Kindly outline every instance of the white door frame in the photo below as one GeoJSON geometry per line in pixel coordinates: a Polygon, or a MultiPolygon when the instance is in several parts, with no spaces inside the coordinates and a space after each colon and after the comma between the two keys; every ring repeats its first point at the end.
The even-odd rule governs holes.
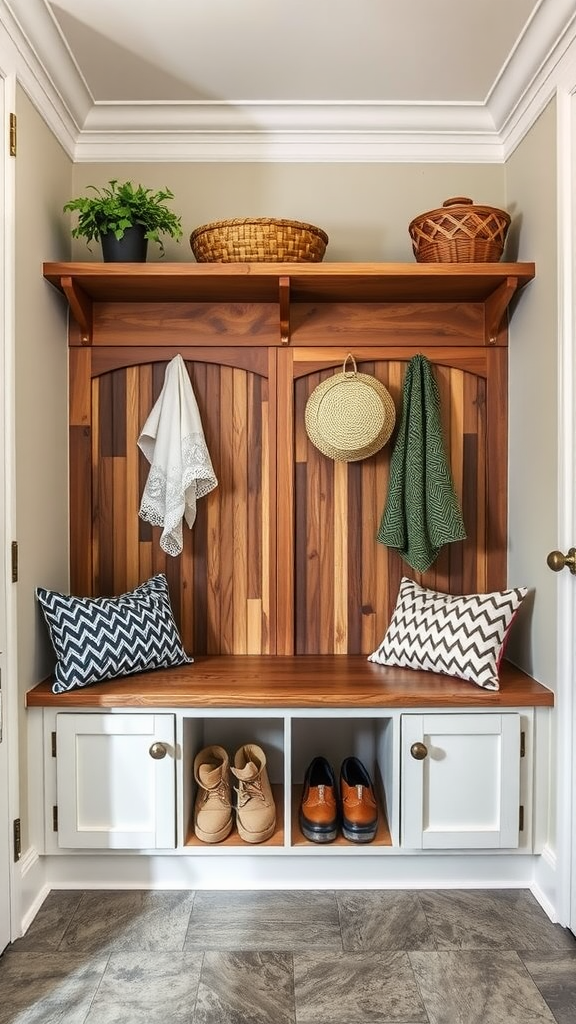
{"type": "MultiPolygon", "coordinates": [[[[573,253],[576,235],[576,64],[568,69],[564,88],[557,91],[558,243],[558,529],[557,547],[565,552],[576,544],[576,474],[574,462],[576,455],[576,262],[573,253]]],[[[565,568],[559,575],[557,597],[557,714],[556,800],[557,908],[559,922],[576,932],[576,724],[576,656],[574,645],[576,634],[576,577],[565,568]]]]}
{"type": "Polygon", "coordinates": [[[9,154],[7,131],[10,112],[15,110],[16,79],[14,75],[8,75],[0,67],[2,114],[4,137],[1,152],[0,185],[2,189],[1,205],[3,214],[0,227],[0,299],[3,311],[0,327],[0,368],[3,384],[0,400],[0,464],[3,482],[0,486],[0,525],[2,541],[2,564],[0,568],[0,666],[2,671],[3,739],[0,745],[0,814],[0,834],[4,840],[0,854],[0,905],[3,919],[0,923],[0,948],[20,934],[19,888],[12,844],[13,820],[19,816],[18,763],[18,699],[16,661],[16,592],[11,580],[11,547],[15,526],[14,449],[14,299],[15,292],[14,253],[15,177],[14,160],[9,154]]]}

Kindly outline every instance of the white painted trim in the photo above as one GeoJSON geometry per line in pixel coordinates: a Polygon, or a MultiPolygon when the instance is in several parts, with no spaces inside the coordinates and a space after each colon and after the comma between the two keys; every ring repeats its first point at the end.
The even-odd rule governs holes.
{"type": "Polygon", "coordinates": [[[535,860],[534,875],[531,890],[534,896],[550,918],[556,923],[561,920],[558,909],[557,895],[558,891],[557,860],[555,853],[550,846],[545,846],[541,856],[535,860]]]}
{"type": "Polygon", "coordinates": [[[497,137],[446,131],[444,135],[406,133],[364,132],[288,133],[241,132],[225,133],[192,132],[164,133],[139,131],[134,133],[83,132],[74,150],[74,162],[159,162],[178,163],[226,162],[399,163],[503,163],[504,151],[497,137]]]}
{"type": "MultiPolygon", "coordinates": [[[[576,236],[576,211],[573,195],[576,178],[576,94],[560,88],[557,95],[557,125],[558,215],[557,219],[558,263],[558,547],[565,551],[575,543],[576,513],[574,498],[575,476],[574,469],[576,424],[574,394],[576,383],[574,352],[574,333],[576,321],[576,268],[573,255],[573,247],[576,236]]],[[[572,822],[576,808],[574,781],[576,761],[574,754],[575,718],[574,685],[576,670],[573,648],[576,607],[575,582],[569,571],[562,571],[557,580],[557,710],[556,807],[557,829],[556,845],[558,862],[556,902],[560,924],[569,925],[571,918],[571,894],[574,884],[572,869],[576,839],[576,825],[572,822]]],[[[576,89],[576,76],[572,85],[576,89]]]]}
{"type": "MultiPolygon", "coordinates": [[[[4,591],[2,595],[3,614],[2,631],[5,648],[2,655],[3,665],[3,692],[5,707],[5,723],[8,764],[8,815],[11,823],[19,816],[19,742],[16,607],[16,590],[11,581],[11,542],[15,537],[16,513],[15,482],[15,281],[15,178],[14,159],[9,156],[8,147],[5,143],[2,148],[3,172],[3,186],[2,207],[4,215],[0,239],[2,250],[0,265],[0,286],[3,340],[1,350],[3,393],[2,405],[4,446],[2,457],[4,477],[3,502],[3,528],[2,547],[4,591]]],[[[2,120],[5,127],[9,124],[9,113],[15,110],[16,81],[14,75],[6,75],[4,79],[2,120]]],[[[16,866],[11,864],[11,920],[12,936],[20,915],[20,891],[16,866]]]]}
{"type": "Polygon", "coordinates": [[[30,847],[21,858],[18,867],[20,875],[19,887],[20,891],[19,933],[14,938],[19,937],[24,934],[32,922],[50,891],[50,886],[46,884],[45,873],[46,864],[34,847],[30,847]]]}
{"type": "Polygon", "coordinates": [[[249,135],[295,133],[300,138],[316,132],[321,138],[326,132],[336,135],[381,133],[406,135],[428,133],[472,134],[490,136],[494,135],[494,123],[485,105],[474,103],[406,103],[343,101],[339,102],[215,101],[195,101],[175,103],[128,103],[120,102],[96,103],[89,112],[82,127],[82,132],[147,132],[163,134],[167,132],[187,132],[191,135],[237,132],[249,135]]]}
{"type": "Polygon", "coordinates": [[[281,854],[277,856],[248,854],[244,856],[229,855],[223,854],[203,857],[119,854],[77,854],[46,857],[46,881],[51,889],[105,888],[235,890],[250,889],[377,889],[524,888],[530,888],[533,882],[535,857],[528,855],[504,854],[500,855],[406,854],[367,857],[354,854],[347,856],[281,854]]]}
{"type": "Polygon", "coordinates": [[[532,94],[540,91],[576,34],[576,10],[573,0],[554,0],[553,4],[545,0],[536,9],[528,23],[522,36],[490,92],[486,102],[496,131],[501,132],[505,127],[511,115],[525,104],[532,94]]]}
{"type": "Polygon", "coordinates": [[[39,60],[30,42],[17,23],[4,0],[0,0],[0,32],[3,70],[15,76],[18,82],[68,155],[73,159],[74,147],[78,137],[79,127],[88,110],[89,102],[85,103],[82,114],[74,116],[69,107],[70,93],[74,91],[70,86],[65,94],[55,86],[50,75],[39,60]]]}

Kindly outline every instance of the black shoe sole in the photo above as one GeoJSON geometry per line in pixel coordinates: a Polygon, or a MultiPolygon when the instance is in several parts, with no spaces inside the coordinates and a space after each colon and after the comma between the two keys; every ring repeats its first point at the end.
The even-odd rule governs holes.
{"type": "Polygon", "coordinates": [[[330,826],[315,826],[299,817],[299,823],[300,829],[305,838],[312,842],[321,844],[326,843],[330,843],[336,839],[338,831],[338,827],[337,823],[330,826]]]}
{"type": "Polygon", "coordinates": [[[342,827],[342,833],[345,839],[351,842],[362,844],[363,843],[368,843],[374,840],[377,832],[377,824],[364,827],[349,825],[343,822],[342,827]]]}

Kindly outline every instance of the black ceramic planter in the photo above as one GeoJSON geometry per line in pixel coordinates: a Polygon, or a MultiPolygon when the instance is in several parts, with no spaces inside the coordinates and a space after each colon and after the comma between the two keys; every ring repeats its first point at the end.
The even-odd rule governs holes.
{"type": "Polygon", "coordinates": [[[145,237],[145,228],[141,225],[135,225],[125,230],[124,235],[118,240],[113,232],[101,235],[101,242],[102,254],[104,262],[146,262],[148,241],[145,237]]]}

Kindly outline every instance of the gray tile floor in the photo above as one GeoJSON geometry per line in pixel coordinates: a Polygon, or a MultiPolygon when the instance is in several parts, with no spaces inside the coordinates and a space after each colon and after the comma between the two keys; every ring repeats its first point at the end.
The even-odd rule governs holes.
{"type": "Polygon", "coordinates": [[[48,897],[26,935],[9,947],[0,959],[0,1024],[187,1024],[535,1024],[576,1022],[576,940],[571,933],[552,923],[527,891],[353,891],[182,892],[178,891],[54,891],[48,897]]]}

